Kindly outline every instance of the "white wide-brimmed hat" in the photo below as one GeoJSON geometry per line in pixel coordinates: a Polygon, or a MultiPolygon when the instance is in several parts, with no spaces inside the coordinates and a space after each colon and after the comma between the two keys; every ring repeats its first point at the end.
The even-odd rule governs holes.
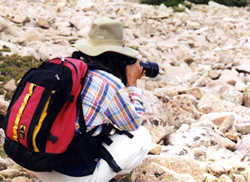
{"type": "Polygon", "coordinates": [[[124,46],[123,39],[123,29],[122,25],[119,21],[110,19],[108,18],[101,18],[96,20],[92,23],[91,28],[88,34],[88,38],[87,40],[83,40],[77,41],[75,47],[82,52],[90,56],[97,56],[105,52],[109,52],[110,51],[115,52],[132,57],[138,57],[138,52],[131,48],[127,47],[124,46]]]}

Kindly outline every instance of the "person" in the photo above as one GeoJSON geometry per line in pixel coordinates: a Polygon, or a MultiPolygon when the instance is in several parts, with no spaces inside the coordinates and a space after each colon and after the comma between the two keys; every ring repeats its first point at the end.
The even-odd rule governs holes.
{"type": "MultiPolygon", "coordinates": [[[[145,127],[141,126],[141,118],[145,111],[142,98],[143,94],[142,90],[137,87],[137,80],[141,78],[144,74],[143,68],[139,65],[138,54],[135,50],[123,45],[123,29],[122,25],[119,21],[106,18],[101,18],[94,21],[91,26],[88,36],[88,40],[82,40],[76,43],[77,50],[72,55],[73,58],[81,59],[88,63],[89,67],[88,72],[81,95],[82,99],[84,119],[86,123],[87,131],[92,131],[94,127],[95,129],[92,135],[97,135],[101,132],[103,123],[110,123],[116,128],[121,131],[128,131],[133,135],[133,139],[125,135],[115,134],[111,136],[112,144],[110,145],[103,144],[113,157],[121,169],[121,172],[116,172],[109,166],[105,160],[100,159],[95,167],[93,174],[79,177],[72,177],[56,171],[48,172],[34,172],[42,182],[101,182],[115,181],[116,176],[127,174],[141,163],[149,151],[151,146],[151,136],[149,132],[145,127]]],[[[76,121],[76,133],[80,124],[76,121]]]]}

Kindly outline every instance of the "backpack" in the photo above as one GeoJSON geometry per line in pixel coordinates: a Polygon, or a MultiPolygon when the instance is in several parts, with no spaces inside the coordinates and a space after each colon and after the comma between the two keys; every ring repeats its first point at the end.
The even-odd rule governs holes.
{"type": "Polygon", "coordinates": [[[32,68],[25,74],[18,85],[10,103],[5,118],[4,128],[6,136],[4,145],[4,149],[7,155],[17,163],[25,168],[35,171],[48,171],[55,170],[71,176],[82,176],[92,174],[97,163],[96,158],[104,158],[109,164],[116,173],[121,170],[107,150],[103,147],[102,142],[109,144],[113,142],[109,138],[109,134],[113,127],[109,125],[105,125],[103,130],[100,135],[93,137],[86,132],[86,128],[82,112],[82,104],[80,96],[88,69],[88,65],[84,61],[71,58],[56,58],[45,62],[37,68],[32,68]],[[76,128],[75,124],[78,119],[80,126],[80,133],[76,133],[76,128]]]}

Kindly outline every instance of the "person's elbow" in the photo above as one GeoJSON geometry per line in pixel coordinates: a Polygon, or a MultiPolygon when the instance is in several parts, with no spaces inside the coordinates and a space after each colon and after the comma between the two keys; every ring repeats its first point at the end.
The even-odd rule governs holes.
{"type": "Polygon", "coordinates": [[[133,113],[132,117],[129,122],[129,123],[128,127],[129,125],[128,129],[127,127],[128,131],[134,131],[138,129],[142,122],[142,117],[145,112],[144,110],[139,111],[141,112],[137,112],[133,113]]]}

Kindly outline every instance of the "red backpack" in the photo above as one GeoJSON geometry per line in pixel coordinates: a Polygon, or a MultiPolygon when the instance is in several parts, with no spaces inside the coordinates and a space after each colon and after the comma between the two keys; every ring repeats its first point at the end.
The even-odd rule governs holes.
{"type": "Polygon", "coordinates": [[[109,133],[114,128],[110,125],[105,125],[101,134],[95,137],[87,133],[82,111],[82,106],[81,91],[83,87],[85,77],[89,66],[82,60],[70,58],[56,58],[43,63],[37,68],[30,69],[23,77],[18,85],[10,103],[5,118],[4,128],[6,136],[4,145],[5,153],[17,163],[28,169],[36,171],[48,171],[55,170],[71,176],[82,176],[92,174],[97,163],[96,159],[99,158],[106,160],[113,170],[117,172],[121,170],[107,150],[102,145],[103,142],[110,144],[109,133]],[[78,119],[80,126],[80,134],[76,134],[76,122],[78,119]]]}
{"type": "Polygon", "coordinates": [[[64,59],[53,59],[43,64],[38,68],[31,69],[23,78],[19,84],[10,104],[8,109],[7,116],[6,135],[9,139],[22,144],[23,146],[32,150],[35,152],[39,152],[59,154],[65,152],[68,146],[72,140],[75,132],[75,125],[79,103],[80,102],[79,98],[82,88],[83,78],[84,80],[87,70],[87,64],[80,60],[74,59],[66,58],[64,59]]]}

